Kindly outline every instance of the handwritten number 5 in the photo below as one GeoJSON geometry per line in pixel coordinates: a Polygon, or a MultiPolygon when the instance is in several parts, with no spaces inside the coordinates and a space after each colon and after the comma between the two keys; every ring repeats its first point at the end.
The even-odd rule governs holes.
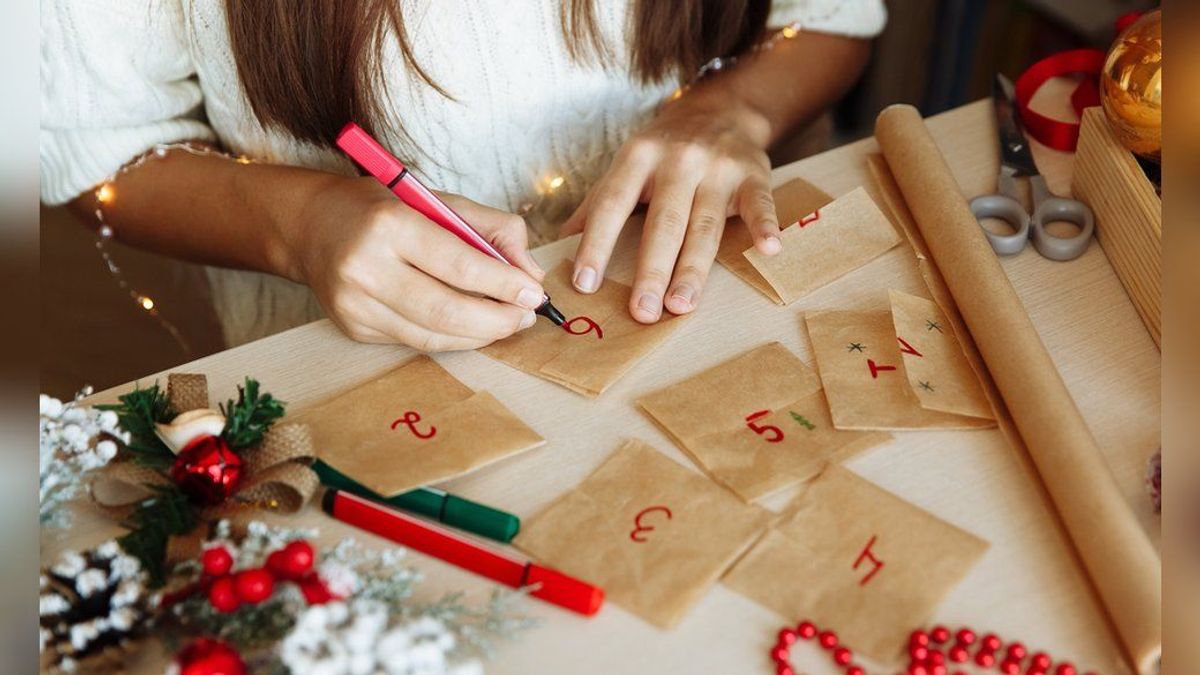
{"type": "Polygon", "coordinates": [[[762,410],[751,414],[745,418],[748,427],[757,434],[764,437],[767,442],[772,443],[780,442],[784,438],[784,434],[777,426],[771,425],[757,425],[755,421],[769,414],[769,410],[762,410]]]}
{"type": "Polygon", "coordinates": [[[434,425],[429,425],[428,431],[423,433],[417,429],[417,423],[421,421],[421,416],[415,411],[406,411],[403,415],[392,422],[391,429],[394,430],[401,424],[408,426],[413,435],[420,439],[429,439],[436,435],[437,429],[434,425]]]}

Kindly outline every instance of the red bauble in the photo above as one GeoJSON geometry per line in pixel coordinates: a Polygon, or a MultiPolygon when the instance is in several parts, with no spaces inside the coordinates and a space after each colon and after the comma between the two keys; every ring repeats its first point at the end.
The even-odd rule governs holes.
{"type": "Polygon", "coordinates": [[[230,449],[225,440],[217,436],[205,436],[194,439],[179,452],[171,469],[171,478],[190,498],[204,505],[210,506],[222,503],[236,490],[241,476],[243,465],[242,459],[230,449]]]}
{"type": "Polygon", "coordinates": [[[264,569],[250,569],[238,573],[233,577],[234,589],[239,600],[249,604],[257,604],[263,602],[271,596],[274,590],[274,578],[271,573],[264,569]]]}
{"type": "Polygon", "coordinates": [[[233,564],[233,560],[232,556],[224,546],[214,546],[204,550],[200,559],[203,571],[207,575],[215,577],[223,576],[229,573],[233,564]]]}
{"type": "Polygon", "coordinates": [[[236,592],[233,578],[229,576],[223,576],[215,580],[209,588],[208,593],[209,601],[216,610],[226,613],[234,611],[240,606],[241,602],[236,592]]]}
{"type": "Polygon", "coordinates": [[[181,675],[243,675],[247,672],[245,665],[238,652],[224,642],[208,638],[199,638],[190,643],[176,655],[176,662],[179,666],[181,675]]]}
{"type": "Polygon", "coordinates": [[[267,561],[267,567],[280,578],[291,580],[298,580],[305,576],[312,570],[315,556],[312,546],[307,541],[298,540],[289,543],[282,549],[269,554],[267,561]]]}

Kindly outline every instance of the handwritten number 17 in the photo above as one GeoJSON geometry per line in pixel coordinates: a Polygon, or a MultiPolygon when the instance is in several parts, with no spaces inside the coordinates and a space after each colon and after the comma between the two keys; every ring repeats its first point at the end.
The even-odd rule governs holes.
{"type": "Polygon", "coordinates": [[[755,421],[769,414],[770,410],[763,410],[752,413],[745,418],[748,428],[758,435],[763,436],[766,441],[770,443],[777,443],[783,440],[784,435],[781,429],[773,425],[759,425],[755,421]]]}

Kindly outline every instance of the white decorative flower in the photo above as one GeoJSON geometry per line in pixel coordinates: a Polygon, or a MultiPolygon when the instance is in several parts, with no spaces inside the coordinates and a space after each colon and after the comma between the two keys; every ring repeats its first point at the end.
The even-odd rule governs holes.
{"type": "Polygon", "coordinates": [[[120,547],[115,540],[109,540],[99,545],[95,550],[96,555],[102,559],[110,559],[115,557],[120,554],[121,550],[120,547]]]}
{"type": "Polygon", "coordinates": [[[62,414],[63,408],[63,403],[57,399],[43,394],[39,396],[39,411],[40,415],[46,417],[57,418],[62,414]]]}
{"type": "Polygon", "coordinates": [[[118,425],[118,416],[116,412],[109,410],[105,410],[100,412],[97,418],[97,423],[105,432],[112,432],[116,430],[118,425]]]}
{"type": "Polygon", "coordinates": [[[98,442],[95,447],[94,452],[102,461],[102,463],[106,463],[115,457],[117,452],[117,445],[111,440],[105,439],[98,442]]]}
{"type": "Polygon", "coordinates": [[[358,576],[349,566],[333,560],[327,560],[318,565],[318,574],[332,594],[343,598],[352,596],[359,590],[360,582],[358,576]]]}

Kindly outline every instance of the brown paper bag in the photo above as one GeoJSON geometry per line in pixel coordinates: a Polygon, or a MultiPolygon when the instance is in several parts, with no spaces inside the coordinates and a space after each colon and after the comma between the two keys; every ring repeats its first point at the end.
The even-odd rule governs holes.
{"type": "Polygon", "coordinates": [[[890,313],[886,311],[821,311],[806,313],[805,319],[816,362],[825,390],[834,424],[839,429],[975,429],[995,426],[994,420],[963,416],[924,408],[910,385],[890,313]]]}
{"type": "Polygon", "coordinates": [[[767,256],[752,248],[746,249],[743,254],[774,290],[783,304],[789,304],[871,261],[900,243],[900,236],[861,186],[784,228],[781,233],[782,249],[777,255],[767,256]]]}
{"type": "MultiPolygon", "coordinates": [[[[778,304],[783,304],[778,294],[742,253],[753,246],[753,240],[744,222],[738,216],[727,221],[716,259],[731,272],[778,304]]],[[[773,194],[778,222],[784,225],[795,223],[803,217],[829,204],[833,200],[829,195],[802,179],[794,179],[774,189],[773,194]]]]}
{"type": "Polygon", "coordinates": [[[924,511],[839,466],[831,465],[786,509],[772,528],[723,579],[724,584],[784,616],[789,621],[806,619],[837,632],[842,641],[856,651],[889,664],[899,658],[910,631],[927,623],[940,600],[963,578],[989,548],[987,542],[924,511]]]}
{"type": "Polygon", "coordinates": [[[601,586],[610,600],[659,627],[669,628],[675,625],[767,525],[768,512],[741,502],[737,497],[638,440],[629,440],[579,485],[524,524],[514,544],[546,564],[601,586]]]}
{"type": "Polygon", "coordinates": [[[985,419],[994,419],[992,408],[951,327],[945,316],[933,301],[893,290],[889,290],[893,324],[897,338],[906,348],[901,350],[907,376],[910,386],[924,408],[985,419]]]}
{"type": "Polygon", "coordinates": [[[571,284],[572,262],[565,261],[547,275],[543,287],[567,316],[567,323],[561,328],[541,319],[532,327],[479,350],[484,354],[524,371],[559,384],[584,395],[595,396],[603,392],[638,361],[666,339],[685,317],[666,314],[657,324],[643,325],[631,318],[627,308],[631,288],[607,278],[599,290],[592,294],[579,294],[571,284]]]}
{"type": "Polygon", "coordinates": [[[300,413],[297,420],[308,424],[322,460],[349,477],[382,495],[391,496],[417,487],[452,478],[495,461],[542,445],[545,441],[487,392],[474,392],[431,359],[421,355],[389,373],[300,413]]]}
{"type": "Polygon", "coordinates": [[[835,430],[816,374],[784,346],[774,341],[638,400],[639,405],[671,436],[678,446],[713,477],[748,501],[814,477],[831,461],[844,461],[858,452],[890,439],[889,433],[835,430]]]}

